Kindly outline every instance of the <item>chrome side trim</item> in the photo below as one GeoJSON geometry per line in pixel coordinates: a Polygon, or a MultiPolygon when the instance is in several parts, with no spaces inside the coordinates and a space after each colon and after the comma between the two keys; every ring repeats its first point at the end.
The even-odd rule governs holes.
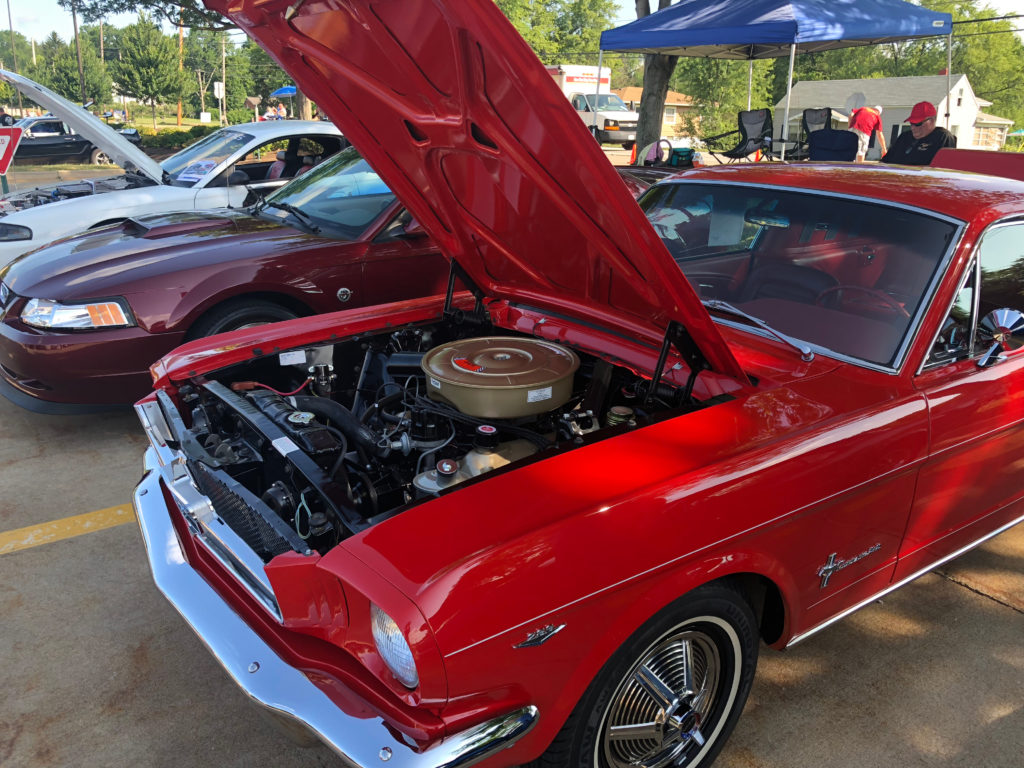
{"type": "Polygon", "coordinates": [[[359,718],[343,714],[329,697],[296,668],[283,661],[184,559],[160,486],[159,460],[155,446],[147,451],[146,464],[149,470],[135,490],[134,504],[156,584],[231,677],[254,702],[274,713],[302,724],[336,752],[348,768],[372,768],[387,760],[387,768],[466,768],[512,745],[532,728],[539,716],[536,706],[525,706],[446,738],[440,743],[420,752],[394,736],[380,717],[359,718]]]}
{"type": "Polygon", "coordinates": [[[813,628],[790,639],[785,647],[789,648],[857,611],[953,559],[954,559],[1020,523],[1024,522],[1024,514],[1022,516],[1008,523],[950,554],[940,559],[870,597],[839,613],[813,628]]]}

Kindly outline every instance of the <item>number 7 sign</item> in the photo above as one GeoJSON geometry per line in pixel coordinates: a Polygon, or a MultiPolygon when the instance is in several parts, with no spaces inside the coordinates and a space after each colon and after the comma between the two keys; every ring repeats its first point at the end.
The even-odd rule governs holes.
{"type": "Polygon", "coordinates": [[[6,175],[13,159],[18,145],[22,136],[23,129],[19,127],[7,127],[5,128],[0,128],[0,176],[6,175]]]}

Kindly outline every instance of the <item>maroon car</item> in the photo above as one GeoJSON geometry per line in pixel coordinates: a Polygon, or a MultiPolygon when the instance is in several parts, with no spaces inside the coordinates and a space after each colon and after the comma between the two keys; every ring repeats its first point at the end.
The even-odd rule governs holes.
{"type": "MultiPolygon", "coordinates": [[[[185,341],[263,323],[360,306],[444,293],[449,273],[448,264],[367,163],[351,148],[291,182],[260,205],[245,209],[151,215],[58,241],[19,259],[0,272],[0,393],[22,407],[41,413],[79,412],[133,402],[150,390],[149,364],[185,341]]],[[[661,169],[622,168],[619,174],[635,197],[666,172],[661,169]]]]}

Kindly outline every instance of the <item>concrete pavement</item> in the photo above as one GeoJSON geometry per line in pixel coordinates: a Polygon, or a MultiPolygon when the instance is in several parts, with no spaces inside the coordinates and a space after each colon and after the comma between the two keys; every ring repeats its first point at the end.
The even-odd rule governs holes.
{"type": "MultiPolygon", "coordinates": [[[[5,692],[0,701],[0,765],[11,768],[83,765],[169,767],[271,765],[280,768],[341,765],[326,748],[299,749],[269,728],[152,584],[136,524],[132,523],[0,555],[0,666],[5,692]]],[[[1019,527],[784,653],[763,649],[751,699],[716,768],[1021,768],[1024,751],[1024,527],[1019,527]]],[[[140,474],[144,437],[129,411],[78,417],[46,417],[25,413],[0,398],[0,533],[126,503],[140,474]]]]}

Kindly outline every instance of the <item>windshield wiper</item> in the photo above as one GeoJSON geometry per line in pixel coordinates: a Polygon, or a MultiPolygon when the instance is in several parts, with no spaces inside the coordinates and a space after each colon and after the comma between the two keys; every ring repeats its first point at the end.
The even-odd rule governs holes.
{"type": "Polygon", "coordinates": [[[306,224],[310,231],[317,235],[321,231],[320,227],[315,224],[311,216],[300,208],[289,203],[275,202],[271,201],[266,203],[266,207],[272,207],[284,210],[294,215],[306,224]]]}
{"type": "Polygon", "coordinates": [[[809,345],[801,342],[773,328],[764,321],[743,311],[729,303],[721,300],[704,300],[700,303],[708,309],[743,318],[758,327],[766,331],[776,338],[797,350],[800,354],[801,360],[808,362],[814,360],[814,354],[809,345]]]}

